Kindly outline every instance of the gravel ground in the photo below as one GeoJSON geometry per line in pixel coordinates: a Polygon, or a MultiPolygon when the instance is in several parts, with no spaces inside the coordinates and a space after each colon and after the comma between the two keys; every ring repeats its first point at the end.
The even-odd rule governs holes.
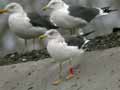
{"type": "MultiPolygon", "coordinates": [[[[87,43],[85,47],[83,47],[87,50],[85,51],[91,51],[102,50],[115,47],[119,47],[120,45],[120,32],[113,32],[112,34],[104,36],[100,36],[95,38],[91,40],[90,41],[88,44],[87,43]]],[[[73,45],[81,47],[82,44],[84,43],[82,39],[80,38],[82,37],[73,37],[75,38],[71,38],[68,40],[67,41],[69,45],[73,45]]]]}
{"type": "MultiPolygon", "coordinates": [[[[37,61],[41,59],[49,58],[50,57],[46,49],[41,49],[43,50],[34,50],[31,52],[24,53],[22,54],[15,52],[16,53],[11,53],[7,55],[0,59],[0,65],[3,66],[1,65],[6,65],[20,63],[31,61],[37,61]]],[[[89,52],[99,50],[110,49],[108,48],[119,47],[120,45],[120,32],[115,32],[109,35],[97,37],[98,38],[93,39],[84,47],[88,53],[89,52]]],[[[65,41],[70,45],[75,45],[80,47],[80,46],[84,43],[81,37],[71,37],[65,41]]]]}
{"type": "Polygon", "coordinates": [[[16,52],[5,55],[4,57],[0,59],[0,64],[1,66],[5,65],[14,64],[26,62],[31,61],[37,61],[41,59],[44,59],[50,57],[46,50],[47,49],[43,49],[41,50],[34,50],[30,52],[24,53],[20,53],[16,52]]]}

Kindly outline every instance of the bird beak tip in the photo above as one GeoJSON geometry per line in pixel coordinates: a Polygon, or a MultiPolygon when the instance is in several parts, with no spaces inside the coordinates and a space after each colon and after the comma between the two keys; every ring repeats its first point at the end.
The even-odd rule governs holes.
{"type": "Polygon", "coordinates": [[[44,35],[41,35],[40,34],[39,39],[44,39],[48,36],[44,35]]]}
{"type": "Polygon", "coordinates": [[[2,14],[8,12],[8,10],[2,9],[0,9],[0,14],[2,14]]]}
{"type": "Polygon", "coordinates": [[[44,11],[45,11],[49,8],[46,6],[45,6],[41,9],[44,11]]]}

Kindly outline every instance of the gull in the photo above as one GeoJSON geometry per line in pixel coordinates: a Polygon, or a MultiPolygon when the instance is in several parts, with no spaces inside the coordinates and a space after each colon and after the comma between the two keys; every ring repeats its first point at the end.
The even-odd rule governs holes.
{"type": "Polygon", "coordinates": [[[45,16],[41,16],[36,13],[37,14],[32,13],[28,14],[30,13],[27,14],[24,10],[23,8],[20,4],[13,2],[11,3],[10,3],[7,5],[6,5],[4,9],[0,9],[0,14],[7,13],[9,13],[10,14],[8,19],[8,23],[11,30],[13,32],[19,37],[24,39],[25,41],[25,47],[27,47],[27,40],[30,39],[34,39],[38,37],[39,35],[44,34],[45,30],[46,31],[48,30],[46,29],[57,28],[48,21],[45,16]]]}
{"type": "Polygon", "coordinates": [[[82,28],[87,25],[88,21],[89,22],[97,16],[108,15],[110,12],[118,10],[116,9],[110,9],[110,7],[96,8],[91,8],[80,6],[70,6],[67,4],[62,0],[50,0],[50,1],[46,6],[41,9],[45,10],[50,9],[51,11],[50,17],[50,21],[57,26],[61,27],[62,28],[71,29],[82,28]]]}
{"type": "Polygon", "coordinates": [[[39,38],[41,39],[45,39],[45,37],[48,42],[47,43],[47,50],[50,55],[54,60],[55,58],[55,61],[59,63],[59,70],[60,68],[59,73],[59,79],[54,81],[53,83],[54,85],[58,85],[62,80],[62,73],[61,75],[62,69],[62,63],[67,60],[69,60],[69,74],[66,78],[66,79],[70,79],[74,77],[74,74],[72,64],[71,62],[73,57],[74,57],[79,54],[80,55],[84,53],[84,49],[81,49],[80,47],[80,49],[76,46],[70,46],[66,43],[64,38],[62,36],[57,30],[53,29],[52,29],[48,31],[47,30],[45,34],[40,36],[39,38]]]}
{"type": "MultiPolygon", "coordinates": [[[[116,9],[110,9],[110,7],[96,8],[91,8],[80,6],[71,6],[67,4],[62,0],[50,0],[48,4],[44,7],[41,9],[45,10],[49,9],[51,11],[50,16],[50,21],[55,25],[61,27],[59,28],[69,29],[71,32],[72,35],[74,31],[75,33],[77,29],[78,30],[79,30],[80,33],[78,34],[82,35],[84,34],[82,29],[79,29],[85,27],[89,22],[95,18],[95,17],[100,16],[108,15],[110,12],[118,10],[116,9]]],[[[89,41],[84,37],[84,39],[87,43],[89,41]]]]}

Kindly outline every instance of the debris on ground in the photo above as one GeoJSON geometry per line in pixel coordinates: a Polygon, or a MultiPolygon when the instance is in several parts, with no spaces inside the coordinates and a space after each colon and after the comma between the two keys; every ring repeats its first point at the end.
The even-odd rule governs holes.
{"type": "MultiPolygon", "coordinates": [[[[91,40],[90,39],[90,43],[89,41],[85,46],[84,49],[86,49],[86,51],[93,51],[98,50],[102,50],[115,47],[119,47],[120,45],[120,32],[115,32],[113,33],[108,35],[102,36],[97,37],[91,40]]],[[[81,46],[83,43],[83,39],[82,41],[81,37],[76,37],[75,39],[75,36],[72,40],[71,38],[69,42],[68,40],[69,45],[81,46]]]]}
{"type": "MultiPolygon", "coordinates": [[[[24,53],[20,53],[16,52],[8,54],[2,58],[0,60],[0,66],[4,65],[15,64],[25,62],[32,61],[36,61],[41,60],[47,58],[49,58],[50,57],[46,49],[43,49],[39,50],[34,50],[30,52],[24,53]]],[[[89,40],[91,41],[87,44],[86,44],[84,48],[87,50],[85,51],[89,51],[102,50],[115,47],[119,47],[120,45],[120,32],[115,32],[109,35],[96,37],[95,39],[89,40]]],[[[67,41],[68,45],[79,46],[80,46],[84,43],[82,39],[80,38],[82,37],[72,37],[68,40],[67,41]]]]}
{"type": "Polygon", "coordinates": [[[40,50],[34,50],[30,52],[22,53],[15,52],[13,53],[8,54],[2,58],[0,60],[0,66],[3,65],[15,64],[18,63],[32,61],[37,61],[41,59],[44,59],[50,57],[49,54],[48,54],[46,49],[42,49],[40,50]]]}

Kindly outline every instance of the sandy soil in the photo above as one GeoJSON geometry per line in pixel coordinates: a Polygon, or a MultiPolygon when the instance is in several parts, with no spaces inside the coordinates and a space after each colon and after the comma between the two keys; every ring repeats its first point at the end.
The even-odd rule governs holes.
{"type": "MultiPolygon", "coordinates": [[[[114,48],[102,51],[87,52],[80,56],[75,56],[77,57],[73,59],[73,63],[75,70],[75,74],[76,74],[74,78],[68,81],[64,79],[63,82],[57,86],[53,86],[52,83],[56,78],[57,80],[58,70],[58,65],[51,59],[40,60],[35,62],[32,61],[32,62],[17,64],[6,66],[1,66],[0,69],[0,90],[120,90],[120,48],[114,48]],[[80,70],[80,74],[79,72],[80,70]]],[[[64,70],[63,71],[63,76],[64,78],[66,77],[68,73],[67,62],[65,62],[63,66],[64,70]]]]}

